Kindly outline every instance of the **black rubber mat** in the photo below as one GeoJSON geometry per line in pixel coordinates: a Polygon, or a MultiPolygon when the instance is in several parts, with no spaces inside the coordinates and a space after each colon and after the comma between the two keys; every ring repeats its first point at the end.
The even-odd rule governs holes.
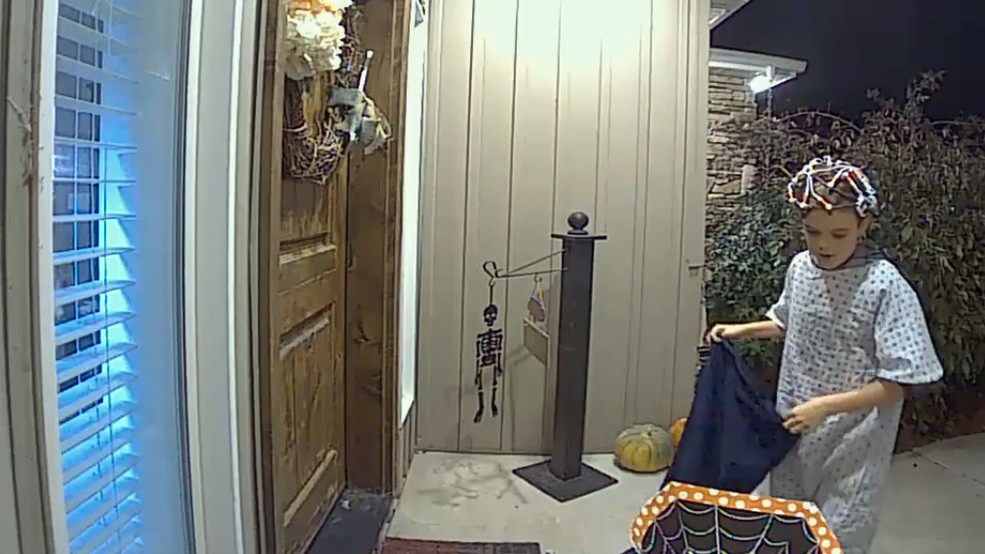
{"type": "Polygon", "coordinates": [[[382,528],[389,514],[392,498],[386,495],[379,495],[350,489],[346,489],[331,511],[321,529],[308,550],[308,554],[371,554],[377,549],[382,528]]]}

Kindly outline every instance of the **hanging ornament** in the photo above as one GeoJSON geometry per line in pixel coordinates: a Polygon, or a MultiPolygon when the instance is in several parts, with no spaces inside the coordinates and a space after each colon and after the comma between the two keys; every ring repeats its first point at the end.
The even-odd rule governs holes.
{"type": "Polygon", "coordinates": [[[528,301],[528,311],[532,320],[538,323],[543,323],[546,319],[547,315],[547,311],[545,294],[542,287],[542,278],[538,275],[534,277],[534,288],[528,301]]]}
{"type": "Polygon", "coordinates": [[[534,292],[528,305],[546,319],[546,305],[543,292],[540,288],[540,274],[557,273],[564,270],[523,271],[535,265],[561,255],[563,251],[559,251],[530,262],[513,270],[505,271],[499,269],[495,261],[489,260],[482,263],[482,271],[489,277],[488,286],[489,293],[487,306],[483,309],[483,319],[486,329],[476,336],[476,358],[475,381],[478,399],[478,409],[474,418],[475,423],[481,422],[484,412],[483,370],[488,367],[493,371],[492,386],[491,411],[495,418],[498,414],[497,396],[499,381],[503,374],[504,332],[497,325],[499,310],[494,301],[494,289],[496,280],[530,276],[536,277],[534,292]]]}
{"type": "Polygon", "coordinates": [[[358,88],[336,88],[333,92],[330,102],[331,107],[337,106],[345,109],[345,117],[338,128],[348,134],[350,143],[359,143],[363,145],[366,155],[371,154],[383,146],[391,138],[392,130],[384,114],[365,93],[365,87],[368,76],[369,64],[374,56],[374,51],[368,50],[366,55],[359,81],[358,88]]]}
{"type": "Polygon", "coordinates": [[[499,309],[494,303],[494,281],[489,282],[489,302],[483,311],[483,319],[486,329],[476,336],[476,359],[475,384],[477,389],[478,405],[477,411],[474,417],[474,422],[479,423],[482,419],[484,412],[483,370],[489,368],[492,373],[491,411],[494,418],[498,415],[497,394],[499,379],[503,372],[502,363],[504,343],[504,331],[496,326],[499,313],[499,309]]]}

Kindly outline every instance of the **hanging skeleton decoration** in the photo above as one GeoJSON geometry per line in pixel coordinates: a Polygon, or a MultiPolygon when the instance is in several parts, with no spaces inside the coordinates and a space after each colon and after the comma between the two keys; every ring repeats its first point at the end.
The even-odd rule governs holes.
{"type": "Polygon", "coordinates": [[[499,309],[493,302],[493,282],[489,286],[489,303],[483,312],[483,318],[486,329],[476,336],[476,365],[475,384],[477,388],[478,402],[478,408],[474,418],[474,423],[479,423],[482,419],[484,412],[483,370],[490,367],[492,374],[492,391],[490,407],[493,417],[498,416],[497,391],[500,378],[503,372],[502,364],[504,341],[503,329],[496,327],[499,309]]]}
{"type": "Polygon", "coordinates": [[[510,271],[500,270],[494,261],[485,261],[481,267],[488,277],[489,296],[487,305],[483,311],[484,330],[476,335],[476,354],[475,383],[478,399],[478,408],[474,418],[474,423],[480,423],[484,414],[483,370],[488,367],[492,373],[492,390],[490,406],[493,417],[497,417],[499,412],[497,397],[499,382],[503,375],[505,337],[502,328],[496,326],[500,309],[494,304],[494,288],[496,280],[527,276],[535,276],[535,289],[528,304],[535,318],[540,317],[540,321],[546,320],[546,304],[543,292],[540,288],[540,274],[555,273],[562,270],[553,270],[524,272],[523,270],[560,255],[562,252],[555,252],[510,271]]]}

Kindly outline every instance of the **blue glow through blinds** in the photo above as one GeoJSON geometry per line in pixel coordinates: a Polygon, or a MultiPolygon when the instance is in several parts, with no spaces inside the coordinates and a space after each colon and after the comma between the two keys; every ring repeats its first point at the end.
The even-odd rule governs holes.
{"type": "Polygon", "coordinates": [[[133,416],[136,406],[129,387],[138,376],[127,355],[137,348],[129,336],[126,323],[135,317],[128,298],[134,283],[127,269],[127,260],[135,250],[126,223],[137,216],[128,209],[128,199],[135,187],[133,134],[136,114],[130,108],[138,92],[130,57],[140,39],[128,32],[138,16],[122,0],[60,0],[57,26],[53,209],[54,321],[62,470],[70,549],[73,554],[141,552],[140,460],[133,443],[137,427],[133,416]]]}

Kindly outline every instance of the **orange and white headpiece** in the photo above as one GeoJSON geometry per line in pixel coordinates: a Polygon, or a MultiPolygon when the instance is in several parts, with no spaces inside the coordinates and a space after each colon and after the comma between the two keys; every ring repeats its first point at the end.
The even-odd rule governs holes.
{"type": "Polygon", "coordinates": [[[788,186],[789,201],[803,210],[820,207],[828,211],[850,207],[854,208],[857,214],[862,218],[877,214],[879,208],[876,191],[863,171],[859,168],[847,162],[834,159],[830,156],[823,156],[810,161],[793,177],[788,186]]]}

